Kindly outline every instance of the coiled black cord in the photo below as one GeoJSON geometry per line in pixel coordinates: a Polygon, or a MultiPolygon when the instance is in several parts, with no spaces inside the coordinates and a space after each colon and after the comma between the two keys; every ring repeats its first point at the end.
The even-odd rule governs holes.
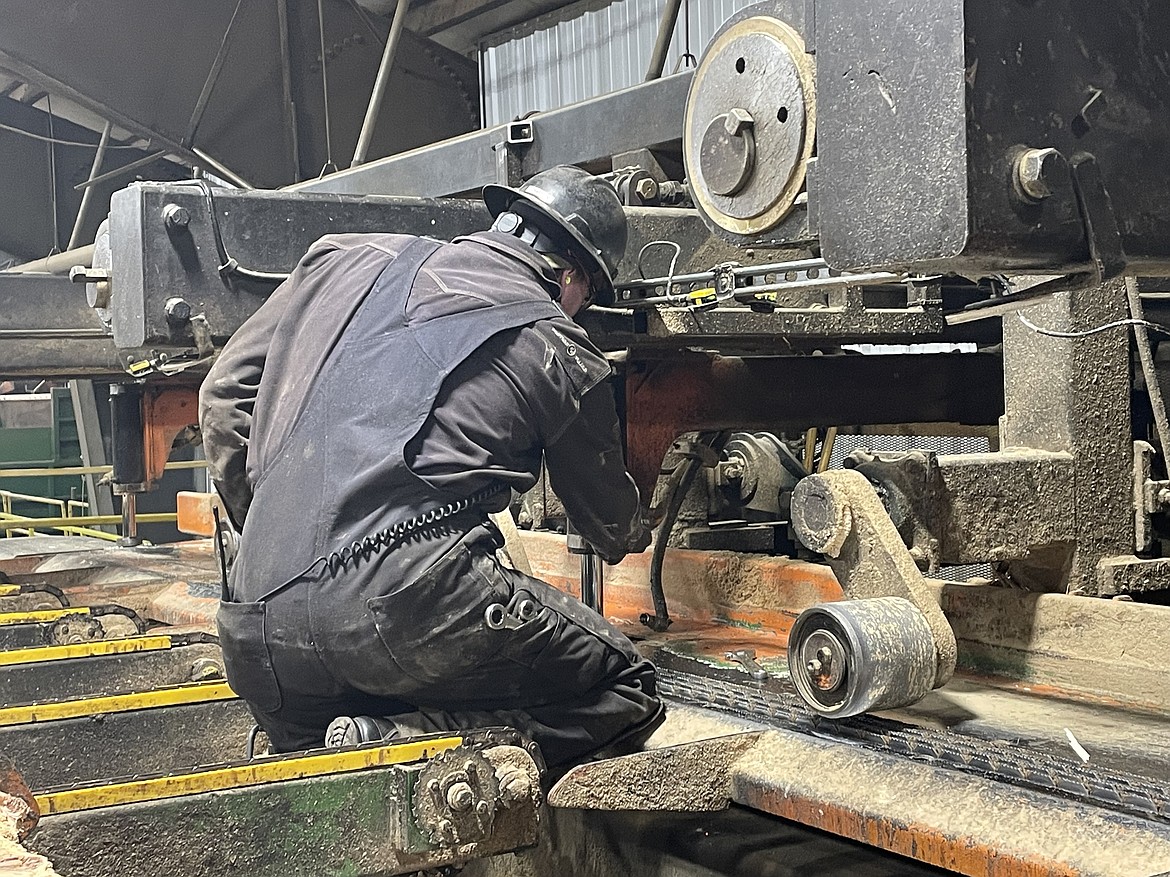
{"type": "Polygon", "coordinates": [[[374,555],[414,534],[430,529],[440,522],[463,512],[476,505],[480,504],[510,488],[506,485],[497,483],[484,488],[466,497],[401,522],[396,523],[348,544],[342,548],[316,558],[304,570],[259,598],[258,602],[264,602],[312,573],[319,568],[333,576],[360,560],[368,560],[374,555]]]}

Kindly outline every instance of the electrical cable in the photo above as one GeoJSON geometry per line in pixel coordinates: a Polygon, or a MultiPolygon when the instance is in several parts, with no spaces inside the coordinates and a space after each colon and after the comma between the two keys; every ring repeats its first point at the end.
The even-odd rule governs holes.
{"type": "Polygon", "coordinates": [[[1086,330],[1069,332],[1050,329],[1036,325],[1021,313],[1017,312],[1018,319],[1025,327],[1038,334],[1050,337],[1066,339],[1076,339],[1088,337],[1111,329],[1126,326],[1138,326],[1170,336],[1170,327],[1148,321],[1144,319],[1127,318],[1114,321],[1086,330]]]}
{"type": "MultiPolygon", "coordinates": [[[[98,149],[100,144],[66,140],[49,136],[37,134],[9,125],[0,123],[0,129],[8,132],[25,136],[35,140],[51,143],[60,146],[98,149]]],[[[135,144],[108,144],[106,149],[132,149],[143,150],[150,146],[151,140],[146,140],[144,145],[140,146],[135,144]]]]}
{"type": "Polygon", "coordinates": [[[289,274],[285,273],[260,271],[243,267],[227,252],[220,227],[211,186],[204,179],[192,180],[191,184],[198,185],[204,192],[219,263],[217,270],[226,286],[234,290],[232,283],[234,277],[251,281],[278,285],[288,279],[289,274]]]}

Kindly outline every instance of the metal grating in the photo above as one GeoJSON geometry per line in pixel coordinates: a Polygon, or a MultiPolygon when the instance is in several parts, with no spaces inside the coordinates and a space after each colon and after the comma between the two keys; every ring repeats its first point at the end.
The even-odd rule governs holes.
{"type": "MultiPolygon", "coordinates": [[[[665,3],[660,0],[618,0],[599,9],[596,2],[579,3],[485,39],[480,46],[484,125],[493,126],[535,111],[546,111],[634,85],[644,80],[665,3]]],[[[735,12],[751,4],[752,0],[684,0],[668,55],[665,74],[682,69],[687,51],[697,58],[720,25],[735,12]]]]}

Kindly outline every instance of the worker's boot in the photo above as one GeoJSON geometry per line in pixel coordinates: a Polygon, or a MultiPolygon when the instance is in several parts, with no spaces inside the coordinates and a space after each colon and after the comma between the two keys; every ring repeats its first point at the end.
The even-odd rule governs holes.
{"type": "Polygon", "coordinates": [[[325,736],[325,748],[336,748],[396,738],[400,735],[400,730],[394,722],[386,718],[363,716],[342,716],[335,719],[328,725],[325,736]]]}

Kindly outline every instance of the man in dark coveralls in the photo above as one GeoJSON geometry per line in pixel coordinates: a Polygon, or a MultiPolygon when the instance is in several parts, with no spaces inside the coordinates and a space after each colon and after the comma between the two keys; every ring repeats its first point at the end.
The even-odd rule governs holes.
{"type": "Polygon", "coordinates": [[[543,455],[553,485],[577,531],[611,564],[648,544],[637,491],[626,471],[606,360],[571,317],[608,292],[626,242],[625,213],[607,182],[564,166],[539,174],[518,190],[489,185],[483,195],[495,221],[492,229],[447,243],[397,234],[330,235],[315,243],[290,276],[228,342],[201,388],[201,427],[210,472],[242,538],[218,621],[229,681],[250,706],[278,752],[432,732],[508,724],[532,736],[554,766],[640,742],[662,721],[653,668],[621,633],[576,600],[497,561],[502,536],[486,517],[535,484],[543,455]]]}

